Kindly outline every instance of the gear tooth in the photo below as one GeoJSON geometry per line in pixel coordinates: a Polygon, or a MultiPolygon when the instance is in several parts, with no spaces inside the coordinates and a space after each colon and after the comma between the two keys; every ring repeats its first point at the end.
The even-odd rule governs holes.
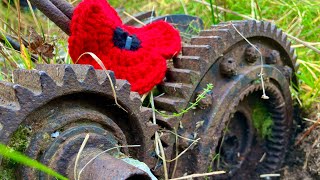
{"type": "Polygon", "coordinates": [[[75,73],[76,77],[79,82],[84,82],[84,80],[85,80],[89,70],[92,66],[88,65],[73,64],[73,65],[67,65],[65,69],[69,68],[67,67],[69,66],[71,67],[73,72],[75,73]]]}
{"type": "Polygon", "coordinates": [[[293,57],[295,54],[295,49],[291,47],[290,48],[289,52],[291,57],[293,57]]]}
{"type": "MultiPolygon", "coordinates": [[[[223,31],[225,31],[229,30],[230,32],[229,34],[235,39],[242,39],[242,36],[234,29],[236,28],[242,35],[246,36],[250,36],[254,35],[252,33],[256,32],[257,26],[257,21],[253,20],[241,21],[242,20],[238,21],[232,21],[232,23],[235,27],[235,28],[232,26],[230,22],[226,22],[225,24],[226,29],[223,31]]],[[[225,39],[227,37],[222,37],[222,39],[225,39]]],[[[221,29],[219,30],[224,30],[222,29],[221,29]]]]}
{"type": "Polygon", "coordinates": [[[176,83],[164,82],[158,86],[160,91],[165,93],[166,94],[173,96],[182,98],[186,98],[190,96],[191,91],[192,87],[192,85],[188,84],[180,83],[176,83]]]}
{"type": "MultiPolygon", "coordinates": [[[[166,126],[167,127],[178,127],[180,121],[178,121],[178,117],[171,116],[165,117],[159,114],[156,114],[156,118],[158,123],[166,126]]],[[[171,113],[166,111],[163,113],[168,115],[173,114],[171,113]]]]}
{"type": "MultiPolygon", "coordinates": [[[[274,144],[283,145],[285,142],[285,140],[281,138],[282,139],[275,138],[277,137],[271,137],[273,138],[269,139],[270,142],[274,144]]],[[[279,153],[278,151],[277,153],[279,153]]]]}
{"type": "Polygon", "coordinates": [[[107,71],[107,72],[103,70],[96,70],[96,74],[98,79],[99,84],[102,84],[106,82],[106,80],[109,84],[110,81],[107,74],[109,74],[110,77],[113,84],[117,83],[116,82],[116,79],[113,71],[107,71]]]}
{"type": "Polygon", "coordinates": [[[27,88],[18,84],[16,84],[12,87],[15,89],[16,95],[17,98],[21,107],[21,109],[27,109],[23,106],[30,106],[33,101],[34,103],[34,96],[36,96],[36,94],[34,94],[34,92],[27,88]]]}
{"type": "Polygon", "coordinates": [[[286,33],[282,32],[282,35],[281,40],[286,46],[287,47],[288,47],[287,42],[288,44],[288,41],[286,33]]]}
{"type": "Polygon", "coordinates": [[[272,129],[273,131],[278,132],[282,132],[286,131],[286,127],[284,126],[274,126],[272,129]]]}
{"type": "Polygon", "coordinates": [[[152,117],[152,109],[150,108],[145,107],[141,106],[140,111],[141,115],[145,117],[144,119],[147,120],[144,122],[150,122],[150,120],[152,117]]]}
{"type": "Polygon", "coordinates": [[[149,133],[145,135],[150,138],[156,133],[156,131],[160,130],[159,129],[159,126],[156,124],[150,123],[152,122],[147,122],[146,124],[146,128],[149,129],[145,132],[149,133]]]}
{"type": "Polygon", "coordinates": [[[56,83],[58,86],[62,86],[63,84],[70,85],[72,82],[74,86],[74,82],[75,83],[83,82],[85,79],[88,71],[90,67],[89,65],[72,65],[66,64],[68,65],[37,65],[36,69],[39,70],[45,71],[56,83]]]}
{"type": "Polygon", "coordinates": [[[271,32],[271,23],[269,22],[263,21],[262,23],[264,28],[264,32],[271,32]]]}
{"type": "Polygon", "coordinates": [[[272,170],[277,169],[277,165],[276,167],[273,163],[268,163],[264,164],[264,168],[263,166],[264,170],[264,173],[261,174],[267,174],[267,172],[274,171],[272,170]]]}
{"type": "Polygon", "coordinates": [[[271,24],[270,28],[270,32],[275,36],[276,39],[277,36],[277,29],[276,25],[272,24],[271,24]]]}
{"type": "Polygon", "coordinates": [[[139,94],[140,93],[134,92],[130,92],[130,100],[132,100],[134,102],[139,102],[137,103],[141,104],[141,98],[139,94]]]}
{"type": "Polygon", "coordinates": [[[198,81],[200,77],[200,73],[196,71],[194,71],[187,69],[181,69],[171,68],[167,70],[166,77],[168,82],[180,82],[188,84],[196,84],[198,81]]]}
{"type": "MultiPolygon", "coordinates": [[[[278,140],[282,139],[284,144],[285,142],[286,144],[285,140],[283,140],[286,135],[286,131],[282,131],[284,132],[273,132],[272,137],[272,138],[276,138],[274,139],[278,140]]],[[[282,125],[286,122],[278,122],[280,121],[276,122],[273,124],[276,126],[284,126],[282,125]]],[[[283,116],[282,118],[284,118],[283,116]]]]}
{"type": "Polygon", "coordinates": [[[200,31],[199,36],[212,36],[212,29],[207,29],[209,30],[204,30],[200,31]]]}
{"type": "Polygon", "coordinates": [[[268,144],[268,148],[270,148],[276,151],[283,151],[284,147],[282,145],[272,144],[268,144]]]}
{"type": "Polygon", "coordinates": [[[245,22],[241,21],[243,22],[235,23],[232,21],[232,22],[227,25],[229,26],[227,26],[230,31],[234,34],[234,37],[239,35],[238,34],[237,32],[235,32],[235,28],[241,33],[243,34],[244,32],[244,26],[245,22]],[[232,25],[233,23],[234,27],[232,25]]]}
{"type": "Polygon", "coordinates": [[[230,31],[230,29],[231,29],[235,30],[234,29],[231,25],[231,28],[229,29],[213,29],[212,32],[212,36],[217,36],[222,37],[220,38],[227,40],[225,39],[235,38],[235,35],[233,31],[230,31]]]}
{"type": "Polygon", "coordinates": [[[220,36],[198,36],[191,39],[191,44],[196,45],[210,45],[213,49],[216,55],[217,53],[218,52],[223,52],[224,50],[224,42],[220,36]]]}
{"type": "Polygon", "coordinates": [[[66,69],[69,66],[71,67],[74,72],[76,76],[78,81],[81,82],[88,82],[90,81],[94,83],[98,83],[97,75],[96,74],[95,69],[90,65],[86,65],[74,64],[72,65],[66,65],[66,69]]]}
{"type": "Polygon", "coordinates": [[[242,25],[242,32],[243,34],[247,34],[251,32],[250,25],[248,24],[252,22],[250,21],[246,20],[248,21],[244,21],[242,25]]]}
{"type": "Polygon", "coordinates": [[[81,82],[79,82],[76,74],[72,66],[70,65],[66,65],[64,68],[63,83],[64,85],[71,86],[76,86],[81,82]]]}
{"type": "Polygon", "coordinates": [[[286,49],[290,49],[291,47],[291,41],[287,39],[286,42],[286,49]]]}
{"type": "Polygon", "coordinates": [[[277,39],[281,39],[282,43],[283,41],[283,36],[282,38],[283,33],[282,29],[276,29],[276,37],[277,39]]]}
{"type": "Polygon", "coordinates": [[[67,65],[61,65],[57,64],[53,65],[49,64],[37,64],[36,69],[39,70],[46,72],[46,74],[48,74],[58,86],[62,86],[63,84],[63,79],[65,71],[65,66],[67,65]]]}
{"type": "Polygon", "coordinates": [[[212,41],[214,41],[219,38],[221,39],[220,37],[216,36],[193,36],[191,39],[191,44],[194,45],[211,45],[212,43],[212,41]]]}
{"type": "Polygon", "coordinates": [[[41,76],[41,74],[44,75],[37,70],[30,70],[18,69],[20,70],[15,70],[13,74],[14,82],[28,89],[34,93],[36,95],[38,95],[42,93],[41,76]]]}
{"type": "Polygon", "coordinates": [[[278,165],[280,160],[279,157],[278,157],[271,156],[267,158],[267,163],[269,164],[273,164],[274,167],[272,168],[275,169],[277,168],[277,163],[278,165]]]}
{"type": "Polygon", "coordinates": [[[53,79],[45,72],[43,71],[39,71],[40,79],[40,81],[42,89],[43,92],[48,91],[52,91],[52,89],[56,89],[57,86],[53,79]]]}
{"type": "Polygon", "coordinates": [[[93,66],[88,66],[87,73],[86,71],[85,75],[86,73],[85,78],[83,82],[87,84],[99,85],[97,84],[99,84],[99,80],[96,73],[95,68],[94,70],[93,66]]]}
{"type": "Polygon", "coordinates": [[[196,71],[201,71],[201,60],[199,56],[179,56],[175,58],[173,58],[173,64],[175,68],[186,69],[190,69],[196,71]]]}
{"type": "Polygon", "coordinates": [[[263,21],[258,21],[257,24],[257,31],[260,32],[264,32],[265,30],[265,22],[263,21]]]}
{"type": "Polygon", "coordinates": [[[123,95],[129,95],[131,88],[131,87],[130,83],[126,80],[119,80],[117,79],[116,81],[115,88],[118,94],[118,92],[125,94],[123,95]]]}
{"type": "Polygon", "coordinates": [[[162,96],[156,97],[154,98],[154,102],[156,107],[162,109],[162,110],[171,111],[179,112],[183,107],[186,102],[186,100],[181,98],[174,97],[172,96],[164,95],[162,96]]]}
{"type": "Polygon", "coordinates": [[[150,118],[152,114],[152,109],[147,107],[141,107],[140,109],[141,113],[144,113],[149,115],[150,118]]]}
{"type": "Polygon", "coordinates": [[[209,45],[184,45],[182,48],[182,52],[183,56],[198,56],[202,58],[200,59],[206,62],[209,62],[210,60],[215,59],[217,59],[213,57],[217,56],[213,50],[213,48],[209,45]]]}
{"type": "MultiPolygon", "coordinates": [[[[18,101],[18,99],[15,92],[14,85],[14,84],[7,82],[0,81],[0,107],[1,107],[12,110],[18,110],[20,109],[20,105],[18,101]]],[[[1,109],[0,113],[5,111],[3,111],[1,109]]]]}
{"type": "MultiPolygon", "coordinates": [[[[173,145],[175,142],[175,137],[172,133],[168,132],[162,132],[164,133],[160,136],[160,140],[167,145],[173,145]]],[[[166,157],[168,157],[167,155],[166,157]]]]}
{"type": "Polygon", "coordinates": [[[258,26],[258,22],[254,20],[248,22],[249,28],[249,32],[253,33],[251,32],[257,32],[259,27],[258,26]]]}
{"type": "Polygon", "coordinates": [[[99,82],[102,86],[111,86],[111,85],[110,81],[111,82],[115,85],[116,84],[116,80],[115,75],[113,71],[107,71],[107,72],[103,70],[96,70],[96,72],[99,82]]]}

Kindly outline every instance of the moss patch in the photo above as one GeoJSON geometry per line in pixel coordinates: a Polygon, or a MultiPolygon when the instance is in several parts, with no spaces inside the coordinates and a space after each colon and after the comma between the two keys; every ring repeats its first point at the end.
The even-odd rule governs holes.
{"type": "MultiPolygon", "coordinates": [[[[31,139],[30,134],[31,134],[31,130],[29,127],[23,126],[19,126],[19,127],[16,132],[15,132],[11,138],[10,142],[8,143],[8,147],[12,148],[13,150],[18,151],[23,153],[25,150],[29,145],[31,139]]],[[[18,163],[12,160],[8,159],[3,159],[2,163],[2,167],[0,169],[0,179],[7,180],[15,179],[15,170],[18,165],[18,163]]]]}
{"type": "Polygon", "coordinates": [[[268,111],[267,107],[261,101],[257,101],[254,105],[252,117],[253,121],[253,124],[260,138],[265,139],[270,139],[271,137],[272,132],[273,120],[270,113],[268,111]]]}
{"type": "Polygon", "coordinates": [[[6,169],[0,168],[0,179],[3,180],[11,180],[16,179],[14,175],[14,173],[15,173],[13,169],[6,169]]]}
{"type": "Polygon", "coordinates": [[[8,146],[16,151],[22,152],[29,146],[30,140],[31,129],[27,127],[23,126],[19,126],[19,127],[15,133],[13,135],[8,145],[8,146]]]}

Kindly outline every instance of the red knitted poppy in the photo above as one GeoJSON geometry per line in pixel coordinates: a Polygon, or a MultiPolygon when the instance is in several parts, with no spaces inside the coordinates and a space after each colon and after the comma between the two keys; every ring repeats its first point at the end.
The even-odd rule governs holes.
{"type": "MultiPolygon", "coordinates": [[[[124,25],[115,10],[110,6],[106,0],[85,0],[76,7],[71,22],[71,35],[69,38],[69,52],[71,57],[74,62],[85,52],[91,52],[98,56],[102,61],[107,69],[114,71],[116,77],[120,79],[126,79],[131,83],[132,91],[136,91],[143,94],[151,90],[154,86],[162,81],[165,75],[166,69],[166,60],[171,58],[181,50],[181,39],[178,31],[166,22],[161,21],[152,23],[141,28],[137,28],[124,25]]],[[[98,63],[89,55],[85,55],[76,63],[83,64],[88,64],[92,65],[97,69],[101,69],[98,63]]]]}

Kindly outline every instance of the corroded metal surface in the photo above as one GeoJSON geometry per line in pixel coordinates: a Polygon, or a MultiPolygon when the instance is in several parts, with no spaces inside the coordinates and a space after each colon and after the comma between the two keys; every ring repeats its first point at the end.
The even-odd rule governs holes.
{"type": "MultiPolygon", "coordinates": [[[[130,86],[126,81],[118,80],[112,75],[112,80],[116,87],[118,100],[128,112],[123,111],[114,104],[111,85],[104,72],[95,70],[91,66],[49,65],[38,66],[37,70],[30,71],[18,70],[15,74],[15,84],[0,82],[0,132],[1,142],[10,144],[10,139],[20,125],[32,129],[30,142],[25,150],[26,154],[48,165],[65,175],[70,176],[70,165],[82,142],[86,133],[90,134],[92,139],[88,143],[88,148],[98,147],[103,150],[119,145],[140,144],[140,148],[122,148],[121,152],[145,162],[156,176],[163,176],[163,163],[156,154],[153,142],[155,132],[160,129],[165,130],[160,133],[166,159],[172,159],[192,143],[189,139],[201,139],[180,157],[175,168],[174,162],[166,162],[169,173],[175,177],[214,170],[226,170],[227,174],[217,177],[221,179],[237,178],[244,179],[257,178],[260,174],[273,172],[280,167],[288,144],[292,122],[292,103],[289,86],[292,81],[297,86],[297,78],[295,77],[296,57],[289,41],[283,32],[270,23],[254,21],[235,21],[233,26],[228,22],[213,26],[211,29],[202,31],[191,39],[190,43],[183,46],[181,54],[168,63],[168,69],[165,80],[157,87],[162,95],[154,98],[156,108],[166,114],[176,113],[186,108],[201,94],[208,83],[213,83],[214,89],[199,102],[199,106],[178,117],[156,115],[158,126],[151,123],[151,108],[142,106],[138,94],[130,92],[130,86]],[[251,102],[261,102],[271,116],[272,124],[269,139],[257,140],[259,132],[255,127],[252,115],[255,108],[251,102]],[[179,140],[176,147],[176,136],[169,131],[175,131],[188,139],[179,140]],[[259,49],[252,48],[234,28],[259,49]],[[269,100],[260,99],[264,88],[269,100]],[[59,136],[53,139],[49,135],[58,132],[59,136]],[[263,74],[263,87],[261,80],[261,67],[263,74]]],[[[65,11],[63,6],[52,7],[48,2],[41,4],[43,11],[53,8],[61,15],[69,19],[71,8],[65,11]]],[[[40,176],[27,168],[22,168],[23,176],[35,179],[40,176]]],[[[100,159],[97,164],[114,161],[107,155],[106,160],[100,159]]],[[[95,172],[100,168],[93,166],[90,171],[95,172]]],[[[32,0],[37,4],[41,1],[32,0]]],[[[51,1],[57,3],[63,1],[51,1]]]]}
{"type": "MultiPolygon", "coordinates": [[[[25,154],[32,158],[37,159],[55,169],[65,175],[69,165],[69,159],[78,153],[81,144],[84,138],[85,134],[89,133],[90,137],[86,148],[94,147],[104,150],[120,145],[135,144],[141,145],[140,147],[131,149],[125,148],[120,149],[122,152],[143,161],[149,161],[145,158],[150,156],[146,154],[152,146],[151,138],[157,129],[157,125],[154,125],[148,122],[151,114],[147,109],[140,109],[141,105],[140,96],[136,93],[130,92],[130,86],[128,82],[123,80],[116,80],[112,72],[110,72],[111,80],[116,87],[117,100],[127,112],[115,105],[111,85],[106,73],[100,70],[94,70],[92,66],[72,65],[38,65],[36,70],[29,71],[23,70],[17,70],[14,74],[15,84],[0,82],[1,91],[0,96],[1,101],[0,108],[1,117],[0,122],[3,127],[0,132],[0,137],[1,143],[12,144],[10,140],[11,136],[22,128],[29,128],[28,141],[24,150],[25,154]],[[59,136],[53,136],[56,132],[59,136]]],[[[21,172],[20,174],[31,179],[36,179],[42,175],[29,168],[20,168],[21,172]]]]}
{"type": "MultiPolygon", "coordinates": [[[[151,180],[147,173],[142,170],[112,156],[101,152],[94,149],[90,149],[89,151],[83,152],[83,155],[78,164],[77,170],[77,174],[81,173],[78,179],[89,180],[124,180],[128,179],[147,180],[151,180]],[[98,154],[102,154],[88,164],[87,163],[98,154]],[[82,172],[81,169],[86,166],[82,172]]],[[[69,176],[70,179],[76,179],[73,176],[73,167],[68,169],[70,175],[69,176]]]]}
{"type": "Polygon", "coordinates": [[[70,19],[72,18],[73,10],[74,12],[74,7],[68,2],[64,0],[50,0],[58,9],[70,19]]]}
{"type": "Polygon", "coordinates": [[[62,30],[67,34],[70,35],[70,17],[69,17],[72,10],[70,7],[70,5],[64,5],[68,3],[67,2],[63,0],[59,1],[60,0],[51,0],[53,1],[45,0],[30,0],[31,4],[35,6],[41,11],[62,30]],[[67,8],[62,11],[61,12],[61,8],[67,8]]]}
{"type": "MultiPolygon", "coordinates": [[[[174,176],[179,177],[186,173],[206,172],[210,168],[214,170],[212,162],[219,149],[224,148],[219,143],[224,137],[223,132],[238,107],[243,105],[238,105],[244,97],[257,93],[261,94],[261,83],[259,75],[262,67],[267,94],[271,97],[268,101],[275,108],[268,108],[269,113],[273,114],[273,121],[277,122],[272,132],[272,142],[265,142],[262,146],[268,147],[262,151],[267,153],[262,163],[257,163],[256,159],[247,158],[254,154],[261,159],[260,153],[249,153],[245,151],[235,153],[244,160],[234,164],[237,168],[231,168],[227,175],[219,178],[227,178],[234,176],[238,177],[249,172],[242,169],[246,168],[257,175],[263,173],[269,173],[279,168],[284,157],[288,141],[289,132],[292,122],[292,104],[289,88],[290,78],[294,83],[298,82],[290,70],[294,69],[296,57],[285,34],[268,22],[242,21],[240,22],[233,22],[238,30],[258,48],[262,54],[263,65],[261,65],[260,57],[253,52],[248,53],[248,43],[238,34],[230,23],[226,23],[214,26],[209,30],[201,31],[199,36],[194,37],[189,45],[184,46],[181,55],[173,60],[173,68],[168,69],[168,73],[175,78],[169,77],[166,82],[161,85],[165,93],[166,101],[162,99],[160,107],[169,107],[165,104],[173,104],[172,99],[176,102],[188,99],[186,103],[178,106],[187,107],[189,102],[194,101],[196,97],[208,83],[212,83],[214,87],[211,98],[213,103],[211,107],[193,110],[178,119],[183,127],[171,127],[179,129],[179,134],[192,139],[201,138],[199,143],[180,158],[174,176]],[[275,51],[279,52],[280,56],[276,62],[269,64],[267,59],[276,54],[275,51]],[[237,73],[228,73],[230,68],[234,70],[237,66],[237,73]],[[251,162],[259,168],[244,165],[251,162]],[[194,85],[192,79],[199,79],[194,85]],[[168,86],[176,87],[174,92],[168,86]],[[231,67],[227,64],[231,58],[231,67]],[[194,74],[198,74],[198,78],[194,74]]],[[[181,141],[179,152],[187,148],[191,141],[181,141]]],[[[237,151],[231,145],[228,151],[237,151]]],[[[252,144],[246,149],[254,149],[252,144]]],[[[258,97],[255,101],[264,101],[258,97]]],[[[251,118],[246,119],[252,123],[251,118]]],[[[249,177],[242,176],[244,180],[249,177]]],[[[252,107],[248,109],[252,112],[252,107]]]]}

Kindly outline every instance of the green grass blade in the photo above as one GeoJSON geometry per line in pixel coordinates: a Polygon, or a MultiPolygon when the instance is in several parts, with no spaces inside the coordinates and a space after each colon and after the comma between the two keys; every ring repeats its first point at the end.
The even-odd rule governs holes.
{"type": "Polygon", "coordinates": [[[67,180],[69,179],[65,177],[58,173],[46,166],[42,164],[37,161],[26,156],[19,152],[13,150],[2,144],[0,144],[0,153],[3,157],[8,158],[12,160],[27,166],[34,168],[43,172],[47,173],[47,174],[57,178],[58,179],[63,180],[67,180]]]}
{"type": "Polygon", "coordinates": [[[215,16],[214,15],[214,11],[213,4],[212,0],[208,1],[210,2],[211,16],[211,19],[213,24],[216,24],[215,16]]]}

